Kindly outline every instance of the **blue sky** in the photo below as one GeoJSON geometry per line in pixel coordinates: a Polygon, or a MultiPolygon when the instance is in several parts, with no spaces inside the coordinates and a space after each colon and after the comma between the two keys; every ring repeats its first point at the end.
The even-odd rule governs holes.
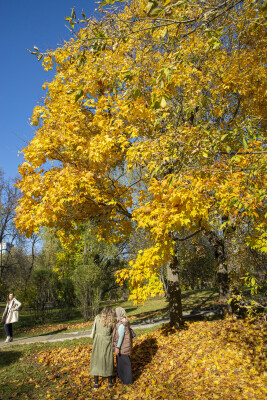
{"type": "Polygon", "coordinates": [[[42,66],[26,49],[32,50],[35,45],[41,50],[54,48],[70,38],[70,33],[66,27],[65,17],[70,16],[71,8],[75,7],[76,15],[80,17],[82,8],[88,17],[93,15],[96,7],[95,0],[0,0],[0,48],[1,52],[0,71],[0,152],[0,167],[5,173],[7,178],[14,178],[18,173],[18,166],[23,160],[22,155],[18,156],[19,151],[30,141],[34,133],[33,127],[30,126],[29,122],[34,106],[41,100],[44,93],[42,89],[43,82],[52,80],[53,75],[52,71],[44,72],[42,66]]]}

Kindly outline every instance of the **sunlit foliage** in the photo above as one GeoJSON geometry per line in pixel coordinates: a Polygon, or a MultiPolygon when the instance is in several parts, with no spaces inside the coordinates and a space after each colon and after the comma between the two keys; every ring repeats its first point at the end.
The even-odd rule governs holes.
{"type": "Polygon", "coordinates": [[[115,14],[104,12],[102,21],[84,20],[84,25],[78,25],[75,13],[69,19],[74,33],[72,38],[61,47],[47,53],[42,60],[45,70],[56,68],[56,74],[52,82],[44,84],[45,102],[35,107],[31,121],[37,129],[32,142],[23,150],[25,161],[20,167],[21,178],[17,184],[23,194],[17,213],[16,224],[29,236],[43,225],[55,231],[66,244],[76,239],[77,226],[90,217],[98,218],[97,235],[116,241],[128,235],[135,226],[142,227],[150,237],[151,247],[140,252],[128,269],[123,270],[118,279],[129,279],[133,299],[142,300],[163,290],[158,277],[160,266],[168,261],[173,254],[174,248],[172,233],[185,228],[192,232],[213,227],[222,230],[221,216],[226,215],[237,224],[245,217],[250,219],[251,231],[246,240],[254,248],[266,252],[266,217],[264,209],[266,202],[266,72],[265,19],[262,1],[239,1],[215,18],[205,14],[199,1],[167,2],[133,0],[115,14]],[[148,28],[147,20],[153,21],[154,25],[148,28]]]}

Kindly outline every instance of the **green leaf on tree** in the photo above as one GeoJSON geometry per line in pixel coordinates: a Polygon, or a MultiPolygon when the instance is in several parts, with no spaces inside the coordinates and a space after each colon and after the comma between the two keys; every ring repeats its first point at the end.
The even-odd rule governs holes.
{"type": "Polygon", "coordinates": [[[80,89],[76,92],[75,99],[76,102],[80,97],[84,96],[83,95],[83,91],[84,90],[80,89]]]}
{"type": "Polygon", "coordinates": [[[247,151],[248,145],[245,138],[243,137],[242,141],[245,153],[247,151]]]}

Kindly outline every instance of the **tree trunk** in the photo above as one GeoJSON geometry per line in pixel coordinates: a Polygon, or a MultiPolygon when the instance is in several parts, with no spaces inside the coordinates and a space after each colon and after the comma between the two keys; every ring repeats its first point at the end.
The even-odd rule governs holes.
{"type": "Polygon", "coordinates": [[[225,302],[229,298],[230,292],[229,279],[227,263],[227,257],[226,255],[224,239],[220,239],[216,233],[212,231],[209,231],[206,236],[209,241],[213,247],[216,261],[217,261],[217,272],[219,287],[219,301],[225,302]]]}
{"type": "Polygon", "coordinates": [[[161,266],[160,271],[160,281],[162,282],[164,291],[165,291],[165,295],[167,299],[168,300],[169,300],[168,287],[167,277],[166,270],[166,266],[161,266]]]}
{"type": "Polygon", "coordinates": [[[227,266],[225,262],[220,262],[219,266],[218,267],[218,281],[220,286],[219,287],[219,301],[225,302],[229,297],[230,286],[229,285],[229,278],[228,273],[227,266]]]}
{"type": "Polygon", "coordinates": [[[171,261],[167,265],[167,279],[168,295],[170,315],[170,322],[171,326],[178,328],[183,325],[182,307],[181,296],[181,292],[179,279],[178,260],[177,256],[173,256],[171,261]]]}

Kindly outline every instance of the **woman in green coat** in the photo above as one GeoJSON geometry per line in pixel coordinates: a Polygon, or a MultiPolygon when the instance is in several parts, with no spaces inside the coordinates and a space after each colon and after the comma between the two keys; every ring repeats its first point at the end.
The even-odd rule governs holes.
{"type": "Polygon", "coordinates": [[[91,359],[90,368],[90,375],[94,375],[94,383],[95,381],[94,390],[99,388],[98,380],[99,376],[108,377],[108,387],[112,389],[112,378],[114,366],[113,358],[112,341],[112,336],[113,330],[115,323],[115,313],[112,307],[105,307],[100,314],[96,316],[94,322],[91,336],[94,340],[91,359]]]}

